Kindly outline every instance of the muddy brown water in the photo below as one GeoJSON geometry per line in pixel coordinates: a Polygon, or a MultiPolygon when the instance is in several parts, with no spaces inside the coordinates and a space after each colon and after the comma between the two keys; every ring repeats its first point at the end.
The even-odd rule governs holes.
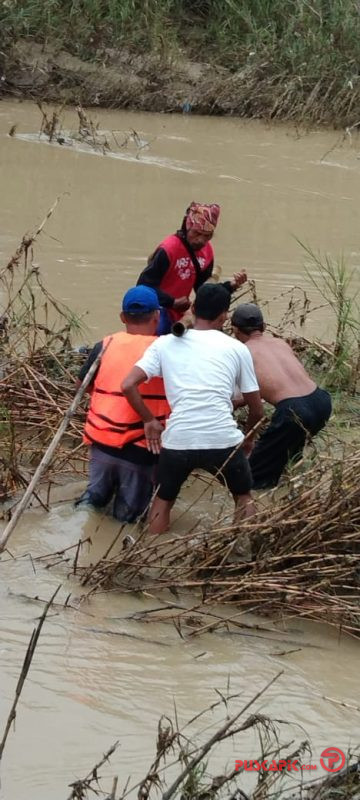
{"type": "MultiPolygon", "coordinates": [[[[29,103],[0,103],[0,250],[2,262],[14,251],[22,233],[33,228],[60,193],[64,196],[36,247],[35,256],[53,293],[80,312],[88,310],[89,342],[116,328],[121,293],[134,282],[148,254],[162,237],[177,227],[184,208],[191,198],[221,202],[222,215],[215,241],[217,261],[222,265],[224,278],[243,265],[256,280],[262,299],[270,299],[295,284],[307,287],[303,255],[294,237],[335,255],[343,251],[359,274],[358,206],[360,165],[356,142],[325,131],[301,135],[292,129],[228,119],[214,119],[101,111],[97,116],[104,130],[135,131],[150,144],[139,153],[133,145],[106,157],[76,146],[51,146],[38,140],[39,112],[29,103]],[[12,123],[18,123],[17,138],[5,136],[12,123]]],[[[313,745],[315,763],[325,746],[337,746],[346,751],[360,739],[359,712],[323,699],[328,696],[358,706],[359,643],[322,625],[292,620],[276,621],[276,632],[237,635],[211,634],[184,643],[171,626],[160,623],[146,624],[122,618],[133,612],[158,605],[159,598],[98,594],[81,612],[52,613],[46,623],[18,709],[15,731],[11,732],[3,759],[0,797],[9,800],[66,800],[68,782],[84,774],[117,738],[121,745],[107,774],[135,779],[144,774],[154,752],[157,721],[161,713],[172,715],[175,701],[182,722],[216,700],[215,689],[225,692],[229,678],[232,691],[241,692],[241,703],[249,699],[282,668],[285,673],[256,706],[264,713],[302,725],[313,745]],[[108,634],[108,629],[148,640],[108,634]]],[[[47,515],[38,510],[29,511],[21,521],[10,545],[13,554],[24,557],[14,561],[3,555],[0,566],[0,732],[4,725],[30,634],[41,607],[21,595],[48,597],[61,582],[61,597],[80,594],[79,582],[60,566],[47,570],[24,554],[37,556],[60,549],[90,534],[94,545],[82,558],[89,561],[107,549],[117,525],[84,510],[74,513],[70,502],[58,502],[47,515]]],[[[200,516],[211,517],[225,499],[221,489],[204,499],[173,525],[177,536],[200,516]]],[[[228,744],[215,759],[217,767],[255,753],[251,737],[228,744]]],[[[307,321],[308,335],[331,335],[332,321],[326,309],[307,321]]],[[[177,504],[178,515],[203,487],[193,485],[177,504]]],[[[269,314],[276,318],[285,308],[285,300],[270,304],[269,314]]],[[[75,115],[68,111],[65,127],[75,127],[75,115]]],[[[293,733],[299,742],[305,735],[301,730],[293,733]]],[[[246,622],[265,621],[246,615],[246,622]]],[[[207,718],[209,726],[220,717],[207,718]]]]}

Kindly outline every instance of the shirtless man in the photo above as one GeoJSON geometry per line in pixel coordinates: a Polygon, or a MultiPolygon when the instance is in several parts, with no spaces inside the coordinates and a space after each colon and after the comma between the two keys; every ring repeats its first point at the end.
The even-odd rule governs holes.
{"type": "Polygon", "coordinates": [[[314,436],[324,427],[331,414],[331,399],[329,393],[318,388],[308,374],[287,343],[280,339],[264,334],[265,326],[261,309],[256,304],[248,303],[237,306],[231,320],[235,337],[247,346],[251,352],[262,399],[276,407],[275,411],[268,426],[255,445],[249,459],[253,480],[253,489],[264,489],[276,486],[285,467],[290,459],[300,457],[308,434],[314,436]]]}

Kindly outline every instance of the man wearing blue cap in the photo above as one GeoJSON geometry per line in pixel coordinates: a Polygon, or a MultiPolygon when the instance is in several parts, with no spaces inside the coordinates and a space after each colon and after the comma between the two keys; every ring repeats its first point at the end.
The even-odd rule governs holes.
{"type": "MultiPolygon", "coordinates": [[[[154,289],[144,286],[138,286],[128,290],[123,299],[120,317],[126,329],[106,337],[95,345],[79,374],[78,386],[103,347],[103,356],[90,388],[91,398],[84,431],[84,442],[90,446],[89,482],[86,491],[77,502],[103,508],[113,499],[113,517],[124,522],[133,522],[143,514],[150,502],[154,486],[156,457],[147,450],[143,423],[139,415],[132,408],[120,390],[122,380],[154,340],[160,312],[157,294],[154,289]]],[[[140,387],[141,394],[152,407],[154,417],[163,423],[169,414],[162,378],[155,378],[140,387]]]]}

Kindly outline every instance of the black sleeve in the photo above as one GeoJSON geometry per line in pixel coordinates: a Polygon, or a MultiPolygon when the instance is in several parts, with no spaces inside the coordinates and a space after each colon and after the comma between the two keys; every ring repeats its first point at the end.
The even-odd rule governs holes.
{"type": "Polygon", "coordinates": [[[197,274],[196,279],[194,286],[194,291],[197,292],[200,287],[210,278],[211,278],[213,269],[214,263],[212,260],[211,262],[205,270],[202,270],[200,274],[197,274]]]}
{"type": "Polygon", "coordinates": [[[90,353],[85,363],[79,371],[78,376],[78,380],[82,381],[93,363],[101,351],[103,344],[101,340],[100,342],[96,343],[90,353]]]}
{"type": "Polygon", "coordinates": [[[154,254],[146,267],[140,275],[137,282],[137,285],[142,284],[150,287],[156,290],[160,304],[165,308],[169,308],[173,306],[174,298],[167,293],[162,291],[159,287],[160,282],[165,275],[169,267],[170,263],[169,258],[166,252],[163,248],[159,248],[154,254]]]}

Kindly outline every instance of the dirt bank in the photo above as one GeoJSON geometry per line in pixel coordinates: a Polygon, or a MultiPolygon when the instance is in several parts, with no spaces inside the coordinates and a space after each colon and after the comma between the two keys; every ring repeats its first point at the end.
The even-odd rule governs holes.
{"type": "MultiPolygon", "coordinates": [[[[33,42],[19,41],[3,59],[1,94],[38,98],[54,102],[81,103],[87,106],[95,105],[118,108],[133,108],[152,111],[182,111],[185,107],[199,113],[214,112],[217,92],[216,88],[220,82],[225,86],[230,77],[226,69],[215,69],[206,64],[195,64],[186,61],[164,64],[155,56],[135,56],[126,50],[117,51],[113,49],[106,50],[101,61],[85,61],[62,50],[57,51],[54,47],[46,48],[33,42]]],[[[219,99],[218,112],[227,114],[232,110],[225,98],[219,99]]]]}
{"type": "Polygon", "coordinates": [[[165,59],[163,55],[135,54],[126,49],[108,48],[96,53],[94,60],[85,61],[53,45],[42,45],[30,40],[21,40],[0,54],[1,81],[0,86],[0,97],[11,96],[22,98],[35,98],[57,103],[80,103],[85,106],[98,106],[162,112],[178,112],[189,111],[200,114],[235,115],[243,117],[273,119],[291,119],[300,123],[344,126],[356,123],[360,113],[360,84],[338,86],[336,80],[328,87],[326,79],[316,78],[313,82],[303,81],[300,76],[290,78],[284,74],[274,74],[270,63],[257,61],[235,72],[223,67],[201,62],[194,62],[180,56],[175,59],[165,59]]]}

